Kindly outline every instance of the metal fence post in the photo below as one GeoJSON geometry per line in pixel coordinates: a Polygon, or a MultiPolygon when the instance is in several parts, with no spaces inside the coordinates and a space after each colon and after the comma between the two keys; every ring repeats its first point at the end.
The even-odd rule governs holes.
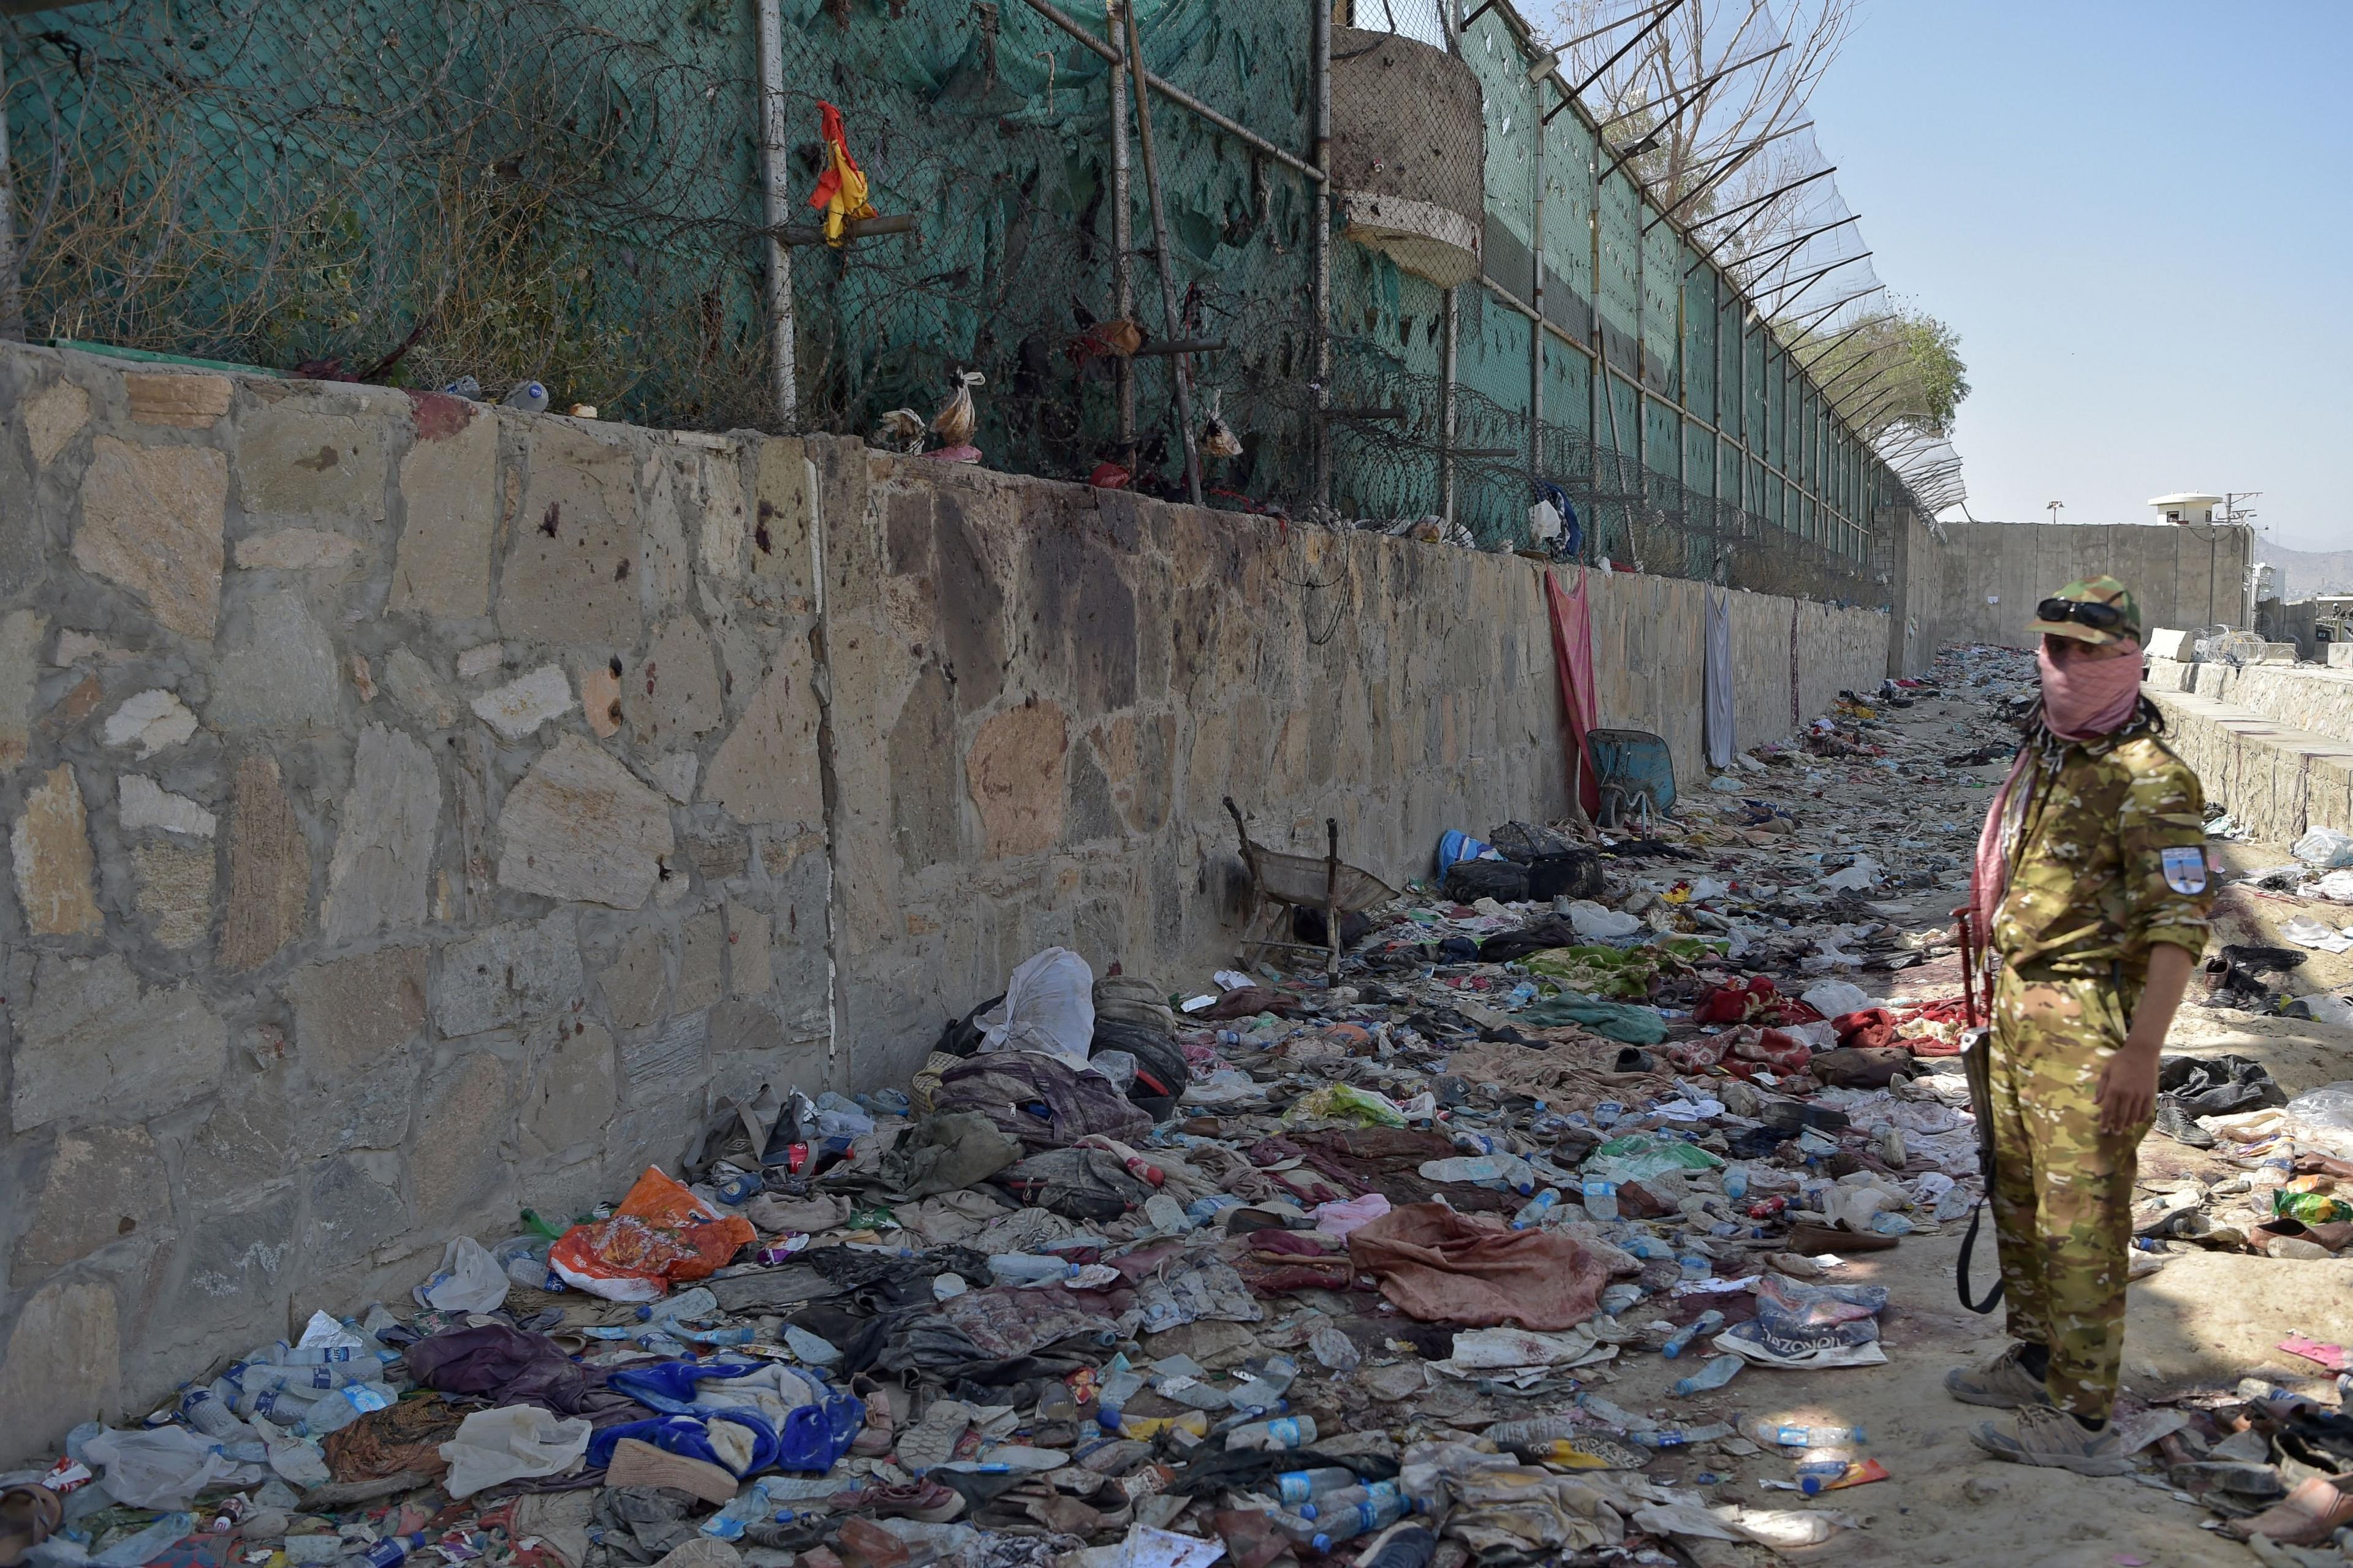
{"type": "MultiPolygon", "coordinates": [[[[1134,247],[1126,76],[1115,66],[1106,73],[1110,86],[1113,223],[1113,266],[1115,318],[1133,322],[1134,314],[1133,258],[1134,247]]],[[[1123,465],[1134,468],[1136,445],[1134,358],[1124,354],[1116,357],[1119,437],[1123,465]]],[[[1118,0],[1106,0],[1106,25],[1111,44],[1125,57],[1118,0]]]]}
{"type": "Polygon", "coordinates": [[[1332,85],[1331,79],[1332,28],[1331,0],[1305,0],[1311,8],[1311,73],[1313,163],[1323,177],[1314,195],[1314,222],[1312,227],[1315,350],[1315,408],[1313,431],[1315,503],[1327,509],[1332,503],[1333,467],[1329,414],[1333,362],[1331,337],[1331,229],[1333,199],[1331,184],[1332,85]]]}
{"type": "Polygon", "coordinates": [[[767,303],[772,343],[771,356],[776,418],[783,431],[797,429],[798,418],[796,354],[796,328],[790,253],[782,232],[793,213],[785,153],[784,57],[779,0],[757,0],[760,56],[761,158],[765,226],[767,303]]]}

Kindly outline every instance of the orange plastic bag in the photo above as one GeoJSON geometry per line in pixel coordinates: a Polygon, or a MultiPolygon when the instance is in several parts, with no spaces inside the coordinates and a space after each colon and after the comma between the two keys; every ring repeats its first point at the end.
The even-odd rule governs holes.
{"type": "Polygon", "coordinates": [[[657,1168],[648,1167],[611,1218],[573,1226],[550,1247],[548,1263],[568,1285],[617,1301],[649,1301],[659,1298],[672,1283],[702,1279],[725,1266],[738,1249],[756,1239],[755,1228],[744,1218],[724,1215],[657,1168]]]}

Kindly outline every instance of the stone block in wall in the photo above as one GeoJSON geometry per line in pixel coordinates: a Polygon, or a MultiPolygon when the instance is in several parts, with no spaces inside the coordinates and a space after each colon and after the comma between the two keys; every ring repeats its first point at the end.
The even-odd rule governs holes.
{"type": "Polygon", "coordinates": [[[969,793],[981,821],[986,856],[992,858],[1037,853],[1058,842],[1063,828],[1068,745],[1066,715],[1051,701],[1036,700],[994,715],[979,728],[965,761],[969,793]]]}
{"type": "Polygon", "coordinates": [[[259,750],[240,758],[234,779],[229,838],[229,883],[223,915],[219,961],[230,970],[247,970],[261,964],[301,933],[306,925],[311,879],[310,846],[295,816],[275,758],[259,750]]]}
{"type": "Polygon", "coordinates": [[[427,949],[420,945],[385,947],[375,952],[308,965],[289,973],[282,988],[293,1012],[295,1047],[314,1084],[332,1085],[363,1076],[409,1044],[422,1028],[427,1013],[427,949]]]}
{"type": "Polygon", "coordinates": [[[301,1135],[301,1115],[285,1092],[285,1073],[271,1075],[231,1075],[231,1082],[183,1146],[180,1162],[180,1187],[183,1202],[194,1207],[209,1207],[237,1200],[269,1184],[284,1173],[301,1135]]]}
{"type": "Polygon", "coordinates": [[[630,577],[638,563],[640,523],[636,462],[629,447],[551,420],[533,420],[523,440],[527,461],[520,510],[508,532],[496,614],[501,634],[559,645],[631,648],[638,641],[641,618],[638,586],[630,577]]]}
{"type": "Polygon", "coordinates": [[[700,518],[696,542],[702,572],[726,582],[740,578],[744,573],[745,553],[750,542],[750,514],[740,470],[740,453],[732,442],[724,449],[701,453],[698,466],[700,518]]]}
{"type": "Polygon", "coordinates": [[[602,1025],[565,1016],[532,1032],[529,1040],[529,1080],[521,1118],[520,1148],[527,1158],[539,1158],[593,1144],[603,1135],[616,1111],[618,1082],[615,1041],[602,1025]]]}
{"type": "Polygon", "coordinates": [[[634,742],[647,752],[666,752],[692,744],[696,739],[720,727],[726,716],[717,660],[709,636],[692,616],[678,616],[663,624],[644,656],[623,672],[620,682],[622,710],[634,742]]]}
{"type": "Polygon", "coordinates": [[[427,911],[427,884],[440,811],[441,787],[431,752],[406,733],[371,723],[362,730],[355,751],[352,782],[342,805],[322,914],[322,926],[329,939],[341,942],[423,922],[427,911]]]}
{"type": "Polygon", "coordinates": [[[347,534],[321,529],[290,527],[238,539],[233,553],[234,563],[240,571],[325,572],[345,574],[365,552],[361,542],[347,534]]]}
{"type": "Polygon", "coordinates": [[[73,557],[84,570],[118,584],[140,598],[166,629],[195,640],[208,641],[214,635],[222,578],[227,460],[220,451],[193,446],[142,447],[100,435],[81,484],[81,518],[74,534],[73,557]]]}
{"type": "Polygon", "coordinates": [[[230,616],[230,624],[216,640],[212,697],[204,712],[209,724],[225,731],[288,730],[334,726],[341,713],[342,679],[336,650],[325,632],[292,589],[269,591],[230,616]]]}
{"type": "Polygon", "coordinates": [[[9,999],[16,1035],[11,1113],[17,1132],[63,1118],[77,1120],[100,1113],[117,1119],[149,1116],[175,1107],[212,1088],[221,1070],[226,1052],[226,1028],[193,986],[144,986],[121,954],[109,953],[87,960],[42,955],[28,999],[21,993],[9,999]]]}
{"type": "Polygon", "coordinates": [[[88,424],[92,404],[88,390],[73,381],[61,379],[53,381],[25,401],[23,419],[36,468],[47,468],[88,424]]]}
{"type": "Polygon", "coordinates": [[[121,376],[129,412],[133,422],[181,428],[209,428],[227,413],[235,388],[229,380],[219,375],[177,373],[129,373],[121,376]]]}
{"type": "Polygon", "coordinates": [[[733,994],[739,996],[754,996],[766,994],[774,984],[770,958],[771,923],[766,912],[730,899],[724,909],[733,994]]]}
{"type": "Polygon", "coordinates": [[[104,1280],[72,1279],[53,1281],[30,1294],[17,1317],[0,1363],[0,1409],[10,1413],[5,1432],[0,1432],[0,1462],[31,1459],[36,1454],[48,1452],[74,1426],[90,1420],[118,1421],[123,1413],[122,1346],[115,1289],[104,1280]]]}
{"type": "Polygon", "coordinates": [[[241,418],[237,435],[236,464],[243,509],[251,517],[284,516],[310,521],[373,523],[384,519],[389,467],[385,440],[387,422],[379,416],[329,413],[301,405],[307,399],[298,395],[275,400],[262,399],[241,418]]]}
{"type": "Polygon", "coordinates": [[[475,698],[470,706],[475,713],[508,742],[520,741],[572,709],[573,700],[570,683],[562,667],[550,663],[475,698]]]}
{"type": "Polygon", "coordinates": [[[0,619],[0,772],[14,768],[26,762],[29,750],[31,717],[40,664],[39,648],[47,620],[38,612],[30,608],[15,610],[0,619]]]}
{"type": "Polygon", "coordinates": [[[610,962],[598,965],[596,974],[612,1023],[622,1029],[636,1029],[651,1024],[667,1010],[662,1004],[667,980],[667,961],[664,935],[659,927],[646,926],[628,931],[620,941],[610,962]]]}
{"type": "Polygon", "coordinates": [[[384,1151],[351,1153],[317,1163],[310,1174],[308,1197],[310,1256],[320,1268],[357,1260],[375,1248],[397,1238],[409,1224],[408,1210],[398,1186],[400,1162],[396,1154],[384,1151]]]}
{"type": "Polygon", "coordinates": [[[724,963],[726,952],[726,934],[723,916],[719,910],[711,910],[686,921],[681,934],[675,1007],[681,1010],[704,1008],[718,1001],[724,993],[724,963]]]}
{"type": "Polygon", "coordinates": [[[438,394],[414,394],[416,441],[400,463],[398,480],[404,517],[387,607],[394,612],[413,611],[447,618],[474,618],[489,614],[492,539],[496,517],[498,426],[496,416],[462,399],[438,394]]]}
{"type": "Polygon", "coordinates": [[[407,1172],[417,1224],[429,1234],[478,1227],[484,1214],[511,1210],[516,1202],[504,1148],[514,1128],[511,1068],[500,1056],[480,1049],[467,1052],[428,1080],[419,1099],[417,1121],[407,1172]]]}
{"type": "MultiPolygon", "coordinates": [[[[109,747],[133,749],[136,759],[143,761],[170,747],[187,742],[199,728],[195,715],[173,691],[158,688],[142,690],[124,700],[100,726],[100,741],[109,747]]],[[[93,679],[76,690],[96,690],[97,683],[93,679]]],[[[73,699],[69,698],[68,711],[71,714],[73,699]]]]}
{"type": "Polygon", "coordinates": [[[448,730],[456,726],[463,710],[453,689],[422,658],[406,646],[393,649],[385,663],[383,686],[397,705],[430,730],[448,730]]]}
{"type": "Polygon", "coordinates": [[[259,1339],[252,1326],[283,1322],[295,1265],[300,1256],[301,1194],[287,1191],[239,1208],[215,1212],[189,1221],[179,1279],[159,1308],[158,1329],[165,1341],[195,1339],[207,1331],[238,1328],[259,1339]]]}
{"type": "Polygon", "coordinates": [[[939,666],[927,662],[918,673],[890,731],[884,760],[889,778],[892,838],[902,870],[909,876],[955,858],[959,847],[960,797],[955,698],[939,666]]]}
{"type": "Polygon", "coordinates": [[[636,779],[620,763],[577,735],[564,735],[509,794],[497,823],[501,846],[496,876],[503,886],[555,899],[634,909],[641,906],[668,869],[675,847],[667,803],[636,779]]]}
{"type": "Polygon", "coordinates": [[[811,532],[817,527],[819,485],[807,441],[791,437],[759,440],[755,448],[751,539],[745,557],[749,566],[749,582],[755,600],[773,608],[791,610],[813,608],[811,532]]]}
{"type": "Polygon", "coordinates": [[[569,1011],[585,991],[585,977],[572,912],[560,910],[539,922],[504,925],[443,948],[433,1013],[440,1034],[453,1038],[516,1026],[569,1011]]]}
{"type": "Polygon", "coordinates": [[[149,922],[155,940],[166,949],[181,950],[195,946],[208,931],[212,916],[215,860],[210,844],[190,846],[152,840],[133,846],[132,852],[136,909],[149,922]]]}
{"type": "Polygon", "coordinates": [[[142,774],[124,773],[117,776],[117,827],[124,832],[155,829],[192,838],[213,838],[217,828],[217,817],[190,797],[164,790],[153,779],[142,774]]]}
{"type": "Polygon", "coordinates": [[[737,722],[713,755],[702,786],[702,798],[716,802],[739,822],[747,824],[816,823],[823,816],[823,795],[817,741],[818,716],[807,644],[799,638],[786,638],[777,650],[776,662],[752,696],[737,722]]]}
{"type": "Polygon", "coordinates": [[[623,1042],[620,1065],[632,1105],[658,1097],[665,1098],[700,1086],[707,1077],[710,1045],[710,1020],[703,1013],[688,1013],[673,1017],[662,1027],[623,1042]]]}
{"type": "Polygon", "coordinates": [[[17,895],[29,931],[36,935],[64,936],[95,932],[104,921],[95,900],[95,856],[90,840],[86,806],[72,766],[61,763],[26,793],[25,805],[11,833],[12,861],[17,895]]]}
{"type": "Polygon", "coordinates": [[[173,1203],[169,1181],[153,1139],[143,1126],[94,1126],[60,1131],[38,1193],[32,1198],[29,1222],[16,1245],[11,1278],[22,1280],[37,1277],[132,1237],[150,1241],[173,1219],[173,1203]]]}

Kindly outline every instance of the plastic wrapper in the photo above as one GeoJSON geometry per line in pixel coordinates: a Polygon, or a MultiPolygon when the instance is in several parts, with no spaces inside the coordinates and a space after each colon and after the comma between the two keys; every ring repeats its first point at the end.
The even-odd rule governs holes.
{"type": "Polygon", "coordinates": [[[648,1301],[659,1298],[674,1283],[705,1278],[727,1264],[739,1248],[755,1240],[757,1233],[747,1219],[725,1215],[656,1168],[648,1167],[611,1218],[574,1226],[550,1248],[549,1265],[572,1287],[616,1301],[648,1301]]]}
{"type": "Polygon", "coordinates": [[[553,1476],[566,1470],[585,1455],[593,1427],[586,1418],[564,1419],[533,1405],[512,1405],[468,1414],[453,1438],[438,1447],[438,1454],[451,1467],[443,1484],[451,1499],[464,1499],[478,1491],[515,1479],[553,1476]]]}

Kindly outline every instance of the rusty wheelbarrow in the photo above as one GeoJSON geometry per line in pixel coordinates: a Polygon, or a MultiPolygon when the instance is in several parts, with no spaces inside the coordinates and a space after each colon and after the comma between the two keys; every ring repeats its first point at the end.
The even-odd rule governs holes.
{"type": "Polygon", "coordinates": [[[1230,796],[1222,802],[1236,824],[1241,855],[1250,879],[1251,910],[1238,947],[1324,952],[1326,976],[1336,973],[1341,950],[1341,916],[1367,910],[1396,897],[1396,891],[1372,874],[1339,860],[1337,819],[1327,817],[1328,852],[1323,858],[1269,849],[1253,844],[1243,815],[1230,796]],[[1328,938],[1323,947],[1254,935],[1271,910],[1278,921],[1283,909],[1297,907],[1322,910],[1328,938]]]}

